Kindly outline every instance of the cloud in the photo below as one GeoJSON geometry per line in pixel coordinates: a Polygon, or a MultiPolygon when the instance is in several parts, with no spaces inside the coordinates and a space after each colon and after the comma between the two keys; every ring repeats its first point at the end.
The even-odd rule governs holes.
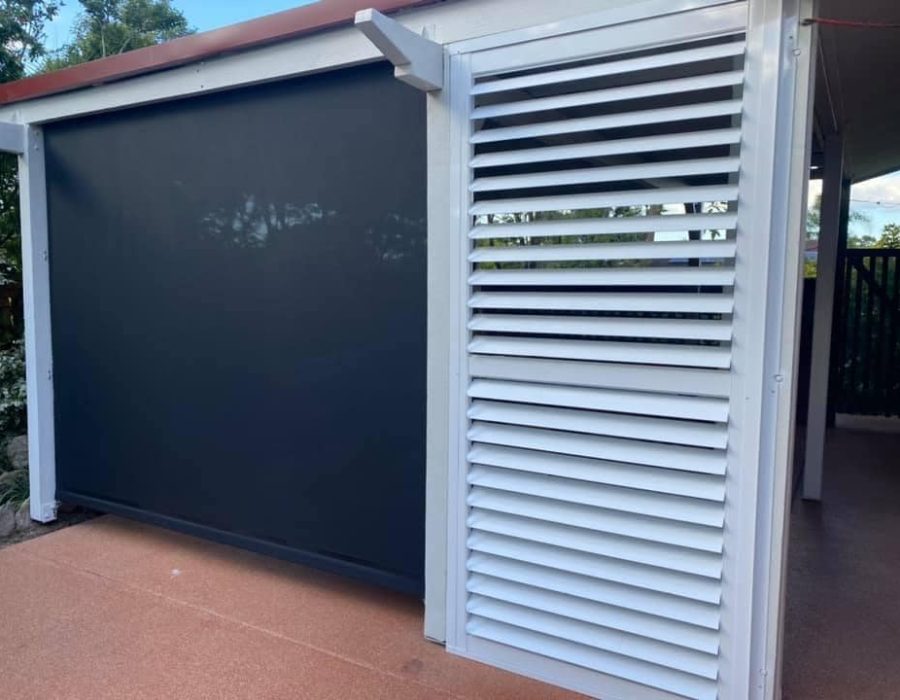
{"type": "Polygon", "coordinates": [[[887,204],[900,204],[900,173],[892,173],[892,174],[872,179],[852,186],[851,200],[862,200],[887,204]]]}

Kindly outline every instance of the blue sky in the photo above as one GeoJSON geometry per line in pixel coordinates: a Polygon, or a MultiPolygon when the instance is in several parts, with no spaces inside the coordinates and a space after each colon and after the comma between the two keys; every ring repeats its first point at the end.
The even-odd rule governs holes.
{"type": "MultiPolygon", "coordinates": [[[[851,210],[863,214],[867,220],[850,222],[848,234],[853,236],[870,235],[878,237],[887,223],[900,223],[900,171],[853,185],[851,189],[851,210]]],[[[810,181],[810,202],[814,201],[815,196],[821,192],[821,180],[810,181]]]]}
{"type": "MultiPolygon", "coordinates": [[[[174,0],[173,4],[184,13],[190,25],[201,31],[212,29],[311,3],[313,0],[174,0]]],[[[65,3],[56,19],[47,28],[47,49],[54,50],[67,43],[73,25],[82,8],[78,0],[64,0],[65,3]]]]}

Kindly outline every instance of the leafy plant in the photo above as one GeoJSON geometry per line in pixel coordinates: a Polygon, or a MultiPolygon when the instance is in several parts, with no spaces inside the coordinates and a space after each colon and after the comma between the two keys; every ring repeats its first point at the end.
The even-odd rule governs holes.
{"type": "Polygon", "coordinates": [[[890,249],[900,248],[900,224],[894,223],[889,223],[884,226],[881,236],[875,246],[879,248],[892,248],[890,249]]]}
{"type": "Polygon", "coordinates": [[[8,503],[18,506],[29,497],[29,478],[27,469],[17,469],[0,474],[0,505],[8,503]]]}
{"type": "Polygon", "coordinates": [[[24,434],[27,426],[26,409],[26,396],[24,340],[13,341],[8,347],[0,349],[0,435],[9,436],[24,434]]]}

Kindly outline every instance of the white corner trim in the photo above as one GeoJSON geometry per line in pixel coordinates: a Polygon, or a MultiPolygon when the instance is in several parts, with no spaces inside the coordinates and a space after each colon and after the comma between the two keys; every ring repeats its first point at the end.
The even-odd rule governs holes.
{"type": "Polygon", "coordinates": [[[442,46],[419,35],[374,9],[369,8],[356,12],[354,24],[381,52],[395,66],[395,77],[418,89],[428,92],[443,89],[443,51],[442,46]]]}
{"type": "Polygon", "coordinates": [[[26,133],[26,127],[21,124],[10,122],[0,122],[0,152],[11,153],[20,155],[25,151],[26,133]]]}
{"type": "Polygon", "coordinates": [[[30,514],[32,519],[41,522],[49,522],[56,519],[56,481],[49,273],[48,224],[43,135],[40,127],[24,126],[26,150],[19,157],[25,345],[30,496],[30,514]]]}

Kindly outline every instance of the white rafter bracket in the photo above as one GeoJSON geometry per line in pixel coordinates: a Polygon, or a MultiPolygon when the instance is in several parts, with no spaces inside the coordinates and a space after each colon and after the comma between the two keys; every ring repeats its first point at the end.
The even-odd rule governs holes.
{"type": "Polygon", "coordinates": [[[443,50],[441,45],[419,35],[372,8],[358,11],[355,16],[355,25],[382,53],[395,67],[395,77],[419,89],[427,92],[441,90],[443,86],[443,50]]]}
{"type": "Polygon", "coordinates": [[[10,153],[20,155],[24,153],[26,137],[26,127],[21,124],[10,122],[0,122],[0,152],[10,153]]]}

